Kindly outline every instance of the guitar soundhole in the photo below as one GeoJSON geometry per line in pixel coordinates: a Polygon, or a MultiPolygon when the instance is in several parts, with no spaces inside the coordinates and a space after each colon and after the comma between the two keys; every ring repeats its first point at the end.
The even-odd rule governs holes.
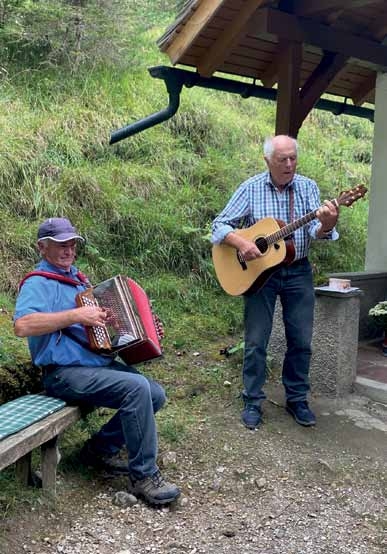
{"type": "Polygon", "coordinates": [[[268,249],[268,245],[266,239],[263,237],[259,237],[255,242],[255,243],[257,247],[263,255],[268,249]]]}

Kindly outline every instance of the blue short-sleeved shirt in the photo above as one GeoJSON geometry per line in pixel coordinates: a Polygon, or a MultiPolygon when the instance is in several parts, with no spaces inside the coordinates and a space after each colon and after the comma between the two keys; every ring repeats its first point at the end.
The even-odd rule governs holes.
{"type": "MultiPolygon", "coordinates": [[[[85,285],[80,282],[79,287],[41,276],[30,276],[23,284],[17,298],[14,316],[14,321],[25,315],[39,312],[43,313],[65,311],[76,307],[75,297],[78,292],[85,290],[85,285]]],[[[28,343],[33,363],[38,366],[54,365],[65,366],[106,366],[112,364],[113,358],[94,353],[60,331],[39,336],[28,337],[28,343]]],[[[73,265],[69,273],[54,266],[44,260],[36,266],[36,270],[48,271],[67,276],[77,280],[77,268],[73,265]]],[[[68,329],[81,341],[88,345],[88,340],[84,326],[80,324],[73,324],[68,329]]]]}

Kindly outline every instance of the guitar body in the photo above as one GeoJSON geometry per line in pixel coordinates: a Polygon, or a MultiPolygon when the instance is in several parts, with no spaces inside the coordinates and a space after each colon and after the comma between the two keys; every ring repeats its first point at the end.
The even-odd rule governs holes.
{"type": "MultiPolygon", "coordinates": [[[[216,274],[220,284],[227,293],[234,296],[251,293],[259,290],[275,270],[281,265],[291,263],[295,255],[294,242],[288,238],[287,240],[281,239],[267,246],[266,250],[260,248],[263,255],[251,261],[241,262],[238,256],[238,251],[233,247],[223,243],[212,246],[212,256],[216,274]]],[[[256,242],[262,239],[277,232],[285,225],[282,221],[271,218],[265,218],[260,220],[253,225],[245,229],[236,229],[235,233],[250,241],[256,242]]]]}
{"type": "MultiPolygon", "coordinates": [[[[293,262],[295,257],[295,248],[292,238],[294,231],[302,227],[317,218],[318,208],[306,214],[297,220],[286,225],[283,221],[272,218],[265,218],[258,221],[249,228],[235,230],[235,233],[248,240],[255,242],[262,254],[259,258],[249,261],[244,260],[237,249],[226,244],[213,245],[212,256],[216,274],[220,284],[225,291],[231,295],[250,294],[259,290],[275,270],[282,265],[287,265],[293,262]]],[[[338,198],[330,201],[337,207],[342,206],[350,206],[367,193],[367,188],[361,184],[350,190],[342,192],[338,198]]]]}

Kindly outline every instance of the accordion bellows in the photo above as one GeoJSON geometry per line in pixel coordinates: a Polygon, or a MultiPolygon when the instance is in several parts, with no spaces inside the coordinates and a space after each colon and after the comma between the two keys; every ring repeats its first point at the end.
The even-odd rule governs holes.
{"type": "Polygon", "coordinates": [[[90,346],[93,350],[105,352],[117,352],[123,361],[129,364],[140,363],[161,356],[162,350],[160,342],[161,336],[161,331],[158,327],[149,299],[145,291],[132,279],[118,275],[80,293],[75,297],[78,306],[97,305],[107,309],[111,316],[107,325],[103,326],[86,327],[87,334],[90,346]]]}

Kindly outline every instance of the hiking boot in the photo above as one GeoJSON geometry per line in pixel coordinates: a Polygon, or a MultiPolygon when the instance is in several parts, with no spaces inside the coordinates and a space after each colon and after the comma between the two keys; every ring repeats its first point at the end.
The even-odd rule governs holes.
{"type": "Polygon", "coordinates": [[[140,480],[135,480],[133,477],[129,476],[129,480],[128,491],[136,497],[140,497],[151,505],[163,505],[168,504],[177,499],[180,494],[180,490],[173,484],[166,482],[162,476],[159,470],[152,475],[140,480]]]}
{"type": "Polygon", "coordinates": [[[100,453],[93,448],[90,441],[87,441],[82,448],[79,454],[79,459],[82,464],[88,467],[103,471],[111,475],[128,475],[129,473],[128,462],[121,458],[119,454],[110,456],[100,453]]]}
{"type": "Polygon", "coordinates": [[[250,404],[246,404],[246,405],[241,414],[241,419],[244,425],[249,429],[253,430],[257,428],[261,424],[262,420],[262,411],[260,407],[255,405],[250,404]]]}
{"type": "Polygon", "coordinates": [[[314,413],[310,409],[306,400],[303,401],[287,402],[286,406],[286,410],[290,413],[297,423],[303,426],[314,426],[316,423],[316,419],[314,413]]]}

